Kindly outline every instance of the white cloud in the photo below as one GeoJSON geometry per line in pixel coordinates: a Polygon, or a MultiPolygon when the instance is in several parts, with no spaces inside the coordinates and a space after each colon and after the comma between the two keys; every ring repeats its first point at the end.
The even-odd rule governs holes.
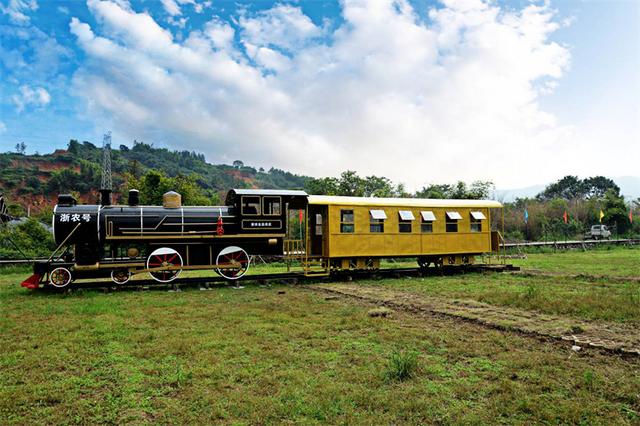
{"type": "Polygon", "coordinates": [[[270,45],[284,49],[290,49],[301,46],[304,42],[311,38],[321,35],[321,29],[316,26],[299,8],[287,5],[276,5],[271,9],[261,12],[255,16],[241,16],[239,23],[242,29],[243,40],[252,45],[262,45],[266,46],[270,45]]]}
{"type": "Polygon", "coordinates": [[[179,15],[181,14],[181,10],[179,5],[177,4],[175,0],[161,0],[163,7],[168,14],[172,16],[179,15]]]}
{"type": "Polygon", "coordinates": [[[179,42],[146,13],[137,13],[110,2],[87,2],[100,25],[94,28],[73,18],[70,28],[89,59],[74,76],[76,93],[86,98],[90,113],[111,119],[121,133],[177,147],[204,151],[213,162],[240,159],[257,166],[275,166],[313,175],[336,174],[346,169],[383,175],[416,187],[431,181],[490,179],[514,186],[553,178],[566,166],[565,156],[589,151],[572,143],[573,128],[558,123],[554,116],[542,110],[538,102],[543,94],[550,92],[569,66],[569,50],[548,38],[559,27],[549,6],[530,5],[520,10],[502,9],[494,3],[477,0],[446,0],[442,6],[428,11],[429,23],[422,22],[407,1],[383,1],[345,0],[342,6],[343,23],[331,32],[314,24],[298,7],[279,5],[258,14],[244,13],[237,22],[240,45],[234,44],[235,29],[217,18],[179,42]]]}
{"type": "Polygon", "coordinates": [[[7,128],[6,124],[4,122],[0,121],[0,134],[6,132],[7,128]]]}
{"type": "Polygon", "coordinates": [[[10,20],[16,23],[28,23],[30,19],[27,14],[34,11],[38,9],[38,4],[36,0],[9,0],[6,4],[4,2],[0,3],[0,11],[1,13],[9,16],[10,20]]]}
{"type": "MultiPolygon", "coordinates": [[[[182,15],[182,7],[185,5],[191,5],[196,13],[202,13],[205,7],[211,7],[212,3],[209,1],[202,2],[198,2],[195,0],[160,0],[163,7],[166,13],[173,17],[177,16],[182,15]]],[[[175,24],[183,21],[175,20],[169,20],[170,23],[175,24]]]]}
{"type": "Polygon", "coordinates": [[[31,105],[35,107],[43,107],[50,103],[51,97],[47,90],[41,87],[32,88],[26,84],[19,87],[19,93],[12,96],[12,99],[18,112],[24,111],[26,107],[31,105]]]}

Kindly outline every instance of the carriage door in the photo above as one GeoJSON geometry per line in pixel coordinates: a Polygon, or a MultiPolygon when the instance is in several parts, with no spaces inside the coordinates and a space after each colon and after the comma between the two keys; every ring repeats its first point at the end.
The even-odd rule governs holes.
{"type": "Polygon", "coordinates": [[[310,256],[324,256],[327,230],[327,206],[309,205],[309,224],[310,246],[310,256]]]}

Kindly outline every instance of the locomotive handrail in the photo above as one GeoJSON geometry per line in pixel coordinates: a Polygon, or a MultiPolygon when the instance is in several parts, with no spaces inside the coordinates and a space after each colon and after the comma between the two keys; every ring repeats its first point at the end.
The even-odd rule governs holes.
{"type": "Polygon", "coordinates": [[[305,255],[304,244],[304,240],[294,239],[296,240],[284,240],[284,251],[286,256],[290,258],[301,258],[305,255]]]}
{"type": "Polygon", "coordinates": [[[56,253],[69,239],[75,232],[79,227],[80,227],[81,223],[78,223],[76,226],[67,236],[57,248],[53,251],[51,255],[47,260],[47,262],[51,261],[56,253]]]}

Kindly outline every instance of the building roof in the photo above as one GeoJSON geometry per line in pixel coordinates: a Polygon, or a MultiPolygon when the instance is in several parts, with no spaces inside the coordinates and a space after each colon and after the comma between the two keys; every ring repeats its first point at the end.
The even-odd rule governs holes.
{"type": "Polygon", "coordinates": [[[316,205],[334,205],[357,206],[386,207],[429,208],[436,208],[440,207],[447,208],[502,208],[502,203],[490,200],[469,200],[447,199],[429,199],[407,198],[385,198],[363,197],[330,196],[318,195],[309,195],[308,200],[309,204],[316,205]]]}
{"type": "Polygon", "coordinates": [[[291,196],[302,196],[307,197],[307,192],[300,190],[292,190],[270,189],[232,189],[233,192],[238,195],[268,195],[291,196]]]}

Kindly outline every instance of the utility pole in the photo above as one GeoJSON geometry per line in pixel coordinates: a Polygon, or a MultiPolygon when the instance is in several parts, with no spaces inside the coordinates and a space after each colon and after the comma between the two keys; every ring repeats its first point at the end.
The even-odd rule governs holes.
{"type": "Polygon", "coordinates": [[[103,151],[102,172],[101,189],[112,190],[111,156],[111,132],[109,131],[103,136],[103,145],[102,147],[103,151]]]}
{"type": "Polygon", "coordinates": [[[111,132],[109,131],[103,136],[103,155],[101,183],[100,194],[100,204],[103,206],[107,206],[111,204],[112,183],[111,162],[111,132]]]}

